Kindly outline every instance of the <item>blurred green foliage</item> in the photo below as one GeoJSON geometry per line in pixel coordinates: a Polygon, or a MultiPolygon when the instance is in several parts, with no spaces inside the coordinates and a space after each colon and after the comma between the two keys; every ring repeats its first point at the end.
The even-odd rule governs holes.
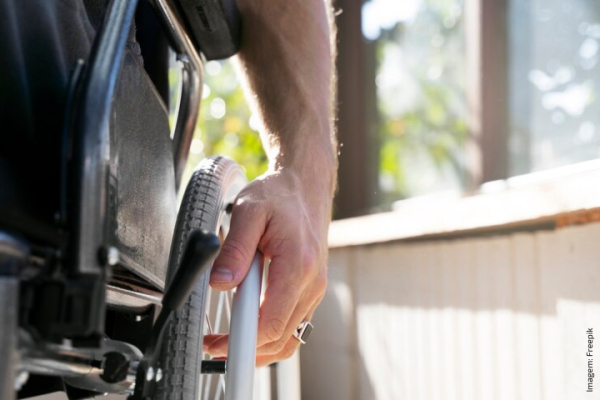
{"type": "MultiPolygon", "coordinates": [[[[205,66],[203,98],[199,117],[184,177],[184,183],[188,180],[195,167],[203,158],[218,154],[230,157],[239,163],[246,171],[248,179],[252,180],[267,170],[267,159],[262,147],[258,131],[251,128],[250,123],[251,113],[244,97],[243,91],[230,61],[210,61],[205,66]]],[[[180,76],[179,67],[174,67],[170,69],[171,96],[172,102],[170,106],[172,122],[174,119],[174,112],[178,96],[180,76]]]]}
{"type": "Polygon", "coordinates": [[[377,104],[380,150],[379,156],[380,202],[385,206],[403,198],[431,193],[442,190],[461,189],[467,186],[466,169],[464,165],[464,147],[468,133],[466,117],[467,111],[465,94],[464,57],[464,41],[462,19],[462,0],[423,0],[413,20],[400,22],[390,29],[383,31],[375,43],[376,59],[377,104]]]}
{"type": "MultiPolygon", "coordinates": [[[[400,199],[447,190],[466,188],[468,179],[464,159],[464,147],[467,137],[464,58],[463,0],[413,0],[421,3],[415,16],[409,21],[401,21],[391,28],[382,30],[374,44],[376,61],[373,79],[377,82],[377,120],[379,147],[379,189],[378,200],[383,209],[400,199]]],[[[227,61],[212,61],[205,64],[205,84],[201,110],[184,179],[188,179],[193,169],[202,158],[217,154],[228,155],[245,168],[249,179],[253,179],[267,170],[267,160],[262,148],[256,124],[251,122],[251,114],[232,65],[227,61]]],[[[172,99],[178,99],[179,71],[175,66],[170,72],[172,99]]],[[[172,103],[170,108],[173,115],[176,104],[172,103]]]]}

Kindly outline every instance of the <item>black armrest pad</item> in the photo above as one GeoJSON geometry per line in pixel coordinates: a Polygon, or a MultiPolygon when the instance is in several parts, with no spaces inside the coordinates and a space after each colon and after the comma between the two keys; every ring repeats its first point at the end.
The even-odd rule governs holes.
{"type": "Polygon", "coordinates": [[[203,53],[207,60],[224,59],[233,55],[238,51],[240,43],[241,25],[241,18],[235,0],[174,0],[188,30],[197,49],[203,53]]]}

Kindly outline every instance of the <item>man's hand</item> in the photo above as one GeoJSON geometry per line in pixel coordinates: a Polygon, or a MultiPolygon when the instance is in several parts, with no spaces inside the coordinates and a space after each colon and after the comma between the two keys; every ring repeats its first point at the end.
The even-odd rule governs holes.
{"type": "MultiPolygon", "coordinates": [[[[237,0],[243,20],[242,44],[238,59],[250,104],[262,123],[261,139],[270,163],[269,171],[244,189],[234,205],[230,230],[212,270],[211,286],[223,290],[234,288],[244,277],[257,249],[271,260],[265,298],[261,306],[258,337],[258,365],[265,365],[291,356],[300,343],[291,334],[304,319],[309,320],[323,296],[326,284],[327,234],[337,167],[332,112],[333,43],[325,0],[237,0]]],[[[213,335],[205,338],[204,347],[214,356],[225,356],[227,337],[213,335]]]]}
{"type": "MultiPolygon", "coordinates": [[[[229,290],[238,285],[246,274],[257,249],[271,260],[265,298],[260,310],[259,329],[257,344],[257,365],[264,365],[290,357],[301,343],[291,335],[303,320],[310,320],[325,291],[327,279],[326,265],[327,243],[327,223],[329,219],[330,201],[320,193],[315,193],[295,171],[285,169],[279,172],[269,172],[251,183],[240,193],[233,208],[230,231],[214,264],[211,275],[211,287],[220,290],[229,290]]],[[[227,336],[223,335],[210,335],[205,338],[205,349],[213,356],[227,356],[227,336]]]]}

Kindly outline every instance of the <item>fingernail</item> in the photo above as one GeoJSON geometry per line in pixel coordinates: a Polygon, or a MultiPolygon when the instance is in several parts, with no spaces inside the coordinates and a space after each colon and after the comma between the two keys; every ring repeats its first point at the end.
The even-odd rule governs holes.
{"type": "Polygon", "coordinates": [[[212,269],[210,281],[216,283],[228,283],[232,281],[233,279],[233,274],[227,269],[219,267],[215,268],[212,269]]]}

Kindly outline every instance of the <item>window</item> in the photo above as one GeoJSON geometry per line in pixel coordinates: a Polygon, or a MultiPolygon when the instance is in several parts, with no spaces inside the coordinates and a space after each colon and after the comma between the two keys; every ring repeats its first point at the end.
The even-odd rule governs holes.
{"type": "Polygon", "coordinates": [[[366,39],[374,42],[376,58],[375,76],[379,127],[378,133],[380,142],[379,177],[380,201],[385,204],[399,199],[451,189],[464,189],[466,185],[464,145],[467,134],[467,106],[465,92],[465,54],[463,20],[463,0],[436,1],[412,0],[403,1],[401,7],[397,1],[373,0],[364,4],[362,30],[366,39]]]}
{"type": "Polygon", "coordinates": [[[475,193],[486,183],[529,173],[554,169],[600,157],[600,1],[592,0],[368,0],[363,3],[350,0],[337,0],[339,39],[339,90],[340,184],[337,202],[337,219],[390,209],[397,200],[441,192],[475,193]]]}
{"type": "Polygon", "coordinates": [[[600,88],[599,48],[600,34],[600,3],[596,0],[510,0],[508,9],[509,101],[510,125],[510,175],[516,175],[558,167],[600,157],[600,99],[598,95],[600,88]]]}

